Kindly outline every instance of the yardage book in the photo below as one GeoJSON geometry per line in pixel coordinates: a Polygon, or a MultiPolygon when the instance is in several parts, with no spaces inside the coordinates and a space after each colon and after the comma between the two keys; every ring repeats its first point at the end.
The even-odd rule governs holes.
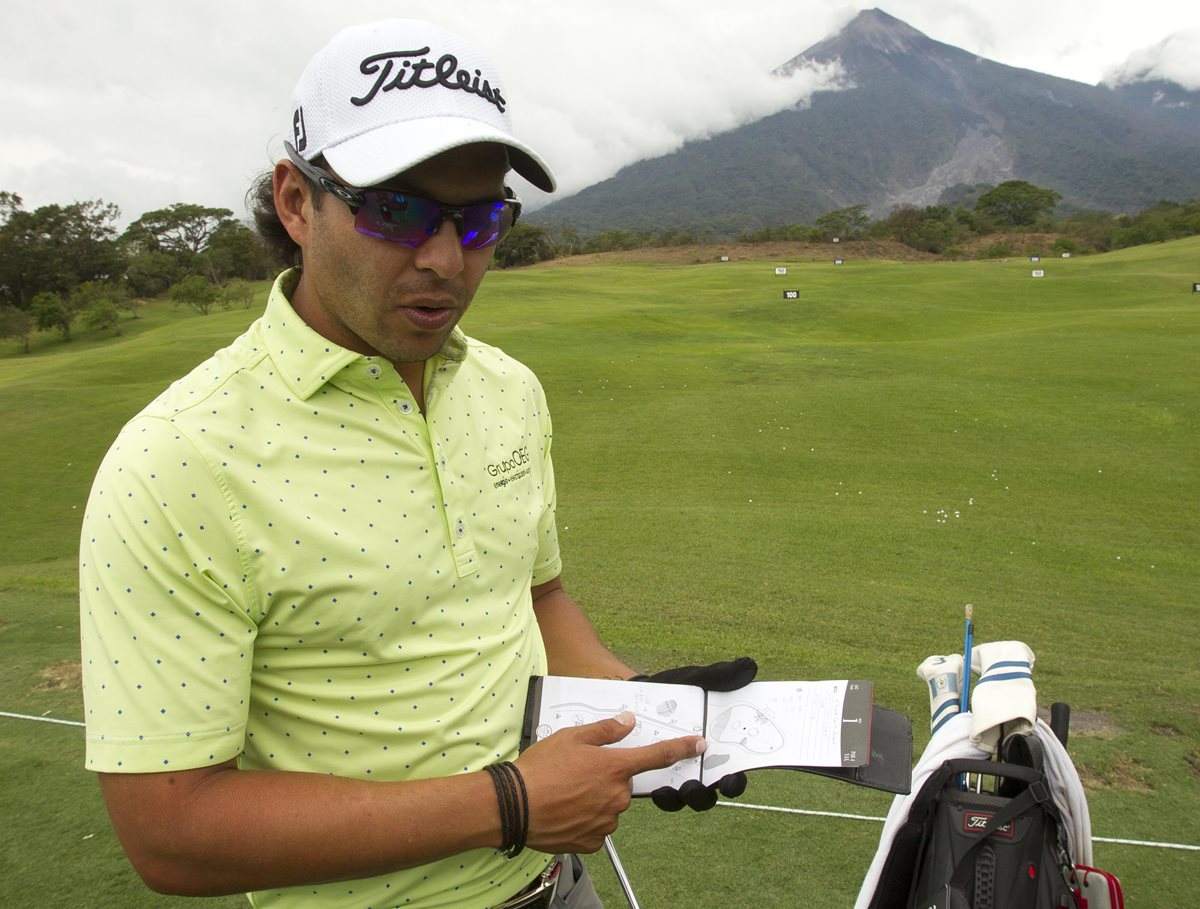
{"type": "Polygon", "coordinates": [[[907,792],[911,765],[911,725],[900,715],[883,716],[887,740],[886,753],[872,747],[873,720],[883,715],[872,704],[872,683],[864,680],[788,681],[754,682],[732,692],[707,691],[696,686],[536,675],[531,679],[522,740],[523,748],[563,728],[591,723],[629,710],[636,719],[634,731],[614,747],[634,747],[684,735],[703,735],[709,744],[705,753],[664,769],[645,772],[633,778],[633,795],[647,795],[662,786],[678,787],[691,778],[708,785],[733,772],[770,768],[788,768],[815,772],[876,788],[907,792]],[[867,767],[878,758],[879,770],[889,773],[870,773],[867,767]]]}

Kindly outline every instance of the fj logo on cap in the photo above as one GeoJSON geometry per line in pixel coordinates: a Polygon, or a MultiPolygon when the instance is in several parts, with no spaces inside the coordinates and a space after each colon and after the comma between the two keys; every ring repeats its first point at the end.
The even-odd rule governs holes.
{"type": "Polygon", "coordinates": [[[294,145],[297,151],[303,153],[307,144],[302,107],[298,107],[294,113],[293,119],[294,145]]]}
{"type": "Polygon", "coordinates": [[[349,99],[355,106],[365,106],[381,92],[414,88],[432,88],[440,86],[450,90],[458,90],[477,95],[492,104],[503,114],[507,102],[498,88],[493,87],[477,68],[473,73],[460,68],[457,57],[451,53],[444,54],[434,63],[426,58],[431,49],[427,46],[417,50],[386,52],[366,57],[360,64],[359,69],[365,75],[376,76],[375,82],[364,96],[349,99]],[[414,61],[405,58],[422,58],[414,61]]]}

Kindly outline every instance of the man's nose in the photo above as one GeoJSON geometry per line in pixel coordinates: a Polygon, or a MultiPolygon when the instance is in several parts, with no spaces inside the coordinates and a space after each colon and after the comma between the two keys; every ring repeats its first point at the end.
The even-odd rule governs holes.
{"type": "Polygon", "coordinates": [[[459,274],[463,269],[463,247],[453,218],[445,217],[433,235],[415,250],[414,263],[419,268],[432,270],[443,278],[450,278],[459,274]]]}

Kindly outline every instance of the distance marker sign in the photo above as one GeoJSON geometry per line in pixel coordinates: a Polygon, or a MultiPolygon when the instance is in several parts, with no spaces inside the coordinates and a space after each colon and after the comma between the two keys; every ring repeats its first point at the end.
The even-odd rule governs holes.
{"type": "Polygon", "coordinates": [[[783,292],[783,296],[785,300],[794,300],[799,299],[799,290],[787,290],[783,292]]]}

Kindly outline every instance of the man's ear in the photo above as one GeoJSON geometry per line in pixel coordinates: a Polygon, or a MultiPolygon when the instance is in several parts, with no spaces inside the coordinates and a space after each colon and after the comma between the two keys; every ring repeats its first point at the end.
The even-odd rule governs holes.
{"type": "Polygon", "coordinates": [[[277,163],[273,175],[273,191],[275,208],[280,221],[293,241],[302,248],[307,244],[307,235],[310,228],[313,210],[311,188],[303,178],[298,169],[290,162],[285,160],[277,163]]]}

